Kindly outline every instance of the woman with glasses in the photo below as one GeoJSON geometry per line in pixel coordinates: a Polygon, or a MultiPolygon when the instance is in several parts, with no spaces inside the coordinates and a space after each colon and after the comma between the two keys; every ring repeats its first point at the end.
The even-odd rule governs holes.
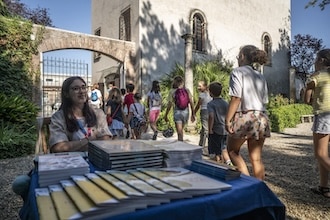
{"type": "Polygon", "coordinates": [[[58,111],[53,114],[51,118],[51,122],[49,127],[50,131],[50,138],[49,140],[50,152],[87,151],[89,140],[102,139],[100,140],[109,139],[112,135],[108,128],[106,116],[102,110],[98,108],[92,108],[88,103],[88,99],[86,83],[81,77],[76,76],[67,78],[63,83],[61,93],[62,103],[58,111]]]}
{"type": "Polygon", "coordinates": [[[266,113],[266,103],[268,103],[268,94],[267,83],[263,75],[258,71],[258,67],[266,63],[268,54],[252,45],[248,45],[241,48],[238,57],[238,67],[233,70],[230,76],[230,85],[229,94],[231,97],[229,104],[228,111],[225,120],[225,126],[228,133],[227,146],[230,157],[234,165],[236,165],[241,172],[246,175],[250,175],[243,157],[240,154],[240,147],[247,141],[248,150],[254,176],[260,180],[264,180],[265,174],[265,169],[262,160],[262,150],[266,137],[270,137],[270,125],[268,117],[266,113]]]}

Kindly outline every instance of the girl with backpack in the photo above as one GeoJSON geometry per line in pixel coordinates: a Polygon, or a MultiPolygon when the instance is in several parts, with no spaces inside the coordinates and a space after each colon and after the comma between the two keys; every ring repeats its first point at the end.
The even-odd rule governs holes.
{"type": "Polygon", "coordinates": [[[107,112],[108,125],[109,129],[113,135],[113,139],[117,139],[120,136],[122,136],[123,132],[125,117],[126,117],[123,111],[122,104],[122,98],[121,91],[117,88],[112,88],[109,93],[109,95],[108,100],[106,105],[107,107],[106,114],[107,112]]]}
{"type": "Polygon", "coordinates": [[[183,130],[185,125],[187,124],[189,116],[189,110],[188,108],[190,104],[191,112],[191,121],[194,122],[195,120],[195,116],[194,105],[191,93],[188,89],[184,87],[184,81],[182,77],[180,76],[176,76],[173,80],[173,84],[172,89],[169,94],[168,100],[168,104],[164,118],[167,123],[168,121],[168,114],[174,103],[174,108],[173,115],[176,128],[178,137],[178,141],[183,141],[183,130]]]}
{"type": "Polygon", "coordinates": [[[147,93],[147,103],[149,111],[149,118],[150,126],[154,133],[152,139],[152,140],[156,140],[157,138],[158,133],[157,126],[157,121],[159,117],[161,109],[162,99],[160,91],[159,81],[153,81],[151,90],[147,93]]]}
{"type": "Polygon", "coordinates": [[[136,93],[135,95],[134,93],[134,103],[130,105],[128,119],[126,120],[130,122],[130,126],[133,130],[132,138],[130,139],[141,139],[141,135],[142,131],[144,131],[146,127],[145,113],[145,109],[144,105],[140,102],[142,98],[140,93],[136,93]]]}

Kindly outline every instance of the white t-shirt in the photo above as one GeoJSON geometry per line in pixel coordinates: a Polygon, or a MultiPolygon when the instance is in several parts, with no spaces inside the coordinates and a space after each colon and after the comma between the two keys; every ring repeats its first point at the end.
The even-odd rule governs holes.
{"type": "Polygon", "coordinates": [[[134,114],[132,115],[136,117],[140,116],[142,118],[144,117],[145,109],[143,105],[144,104],[138,103],[134,103],[130,105],[129,112],[134,114]],[[136,110],[135,108],[136,106],[136,110]]]}
{"type": "Polygon", "coordinates": [[[153,92],[149,91],[147,94],[147,95],[149,98],[149,102],[150,110],[160,110],[161,108],[162,98],[160,92],[158,93],[153,92]]]}
{"type": "Polygon", "coordinates": [[[212,98],[209,94],[208,92],[204,91],[205,92],[201,92],[199,93],[199,97],[202,101],[201,106],[200,105],[201,110],[207,110],[207,103],[211,101],[212,99],[212,98]]]}
{"type": "Polygon", "coordinates": [[[242,66],[234,69],[231,74],[230,79],[229,91],[229,95],[232,96],[241,98],[241,102],[236,112],[251,110],[264,111],[266,110],[266,105],[268,102],[268,92],[267,83],[264,76],[259,72],[255,70],[250,66],[242,66]]]}

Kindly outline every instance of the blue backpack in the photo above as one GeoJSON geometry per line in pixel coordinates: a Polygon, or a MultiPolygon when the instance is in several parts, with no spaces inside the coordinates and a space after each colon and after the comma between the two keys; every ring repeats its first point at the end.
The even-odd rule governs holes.
{"type": "Polygon", "coordinates": [[[97,92],[95,91],[94,90],[91,94],[91,101],[97,101],[98,99],[97,92]]]}
{"type": "Polygon", "coordinates": [[[183,110],[187,108],[190,100],[189,99],[189,95],[186,89],[184,88],[179,88],[177,89],[176,89],[174,97],[175,101],[175,103],[178,109],[183,110]]]}

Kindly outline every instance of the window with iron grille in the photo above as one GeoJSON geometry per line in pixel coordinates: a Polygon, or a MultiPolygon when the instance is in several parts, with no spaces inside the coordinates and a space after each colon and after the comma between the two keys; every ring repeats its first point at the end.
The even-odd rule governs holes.
{"type": "Polygon", "coordinates": [[[204,52],[205,50],[205,27],[203,17],[199,14],[195,14],[193,17],[193,48],[194,50],[204,52]]]}
{"type": "Polygon", "coordinates": [[[131,41],[131,16],[130,9],[126,9],[121,15],[119,19],[119,29],[120,27],[119,34],[119,38],[120,40],[131,41]]]}
{"type": "Polygon", "coordinates": [[[268,34],[264,34],[263,39],[263,50],[267,53],[268,59],[267,63],[264,65],[271,66],[272,64],[272,45],[270,37],[268,34]]]}
{"type": "MultiPolygon", "coordinates": [[[[99,61],[101,57],[101,53],[98,52],[94,52],[93,57],[94,55],[94,62],[95,62],[99,61]]],[[[94,35],[99,36],[101,36],[101,27],[97,28],[94,32],[94,35]]]]}

